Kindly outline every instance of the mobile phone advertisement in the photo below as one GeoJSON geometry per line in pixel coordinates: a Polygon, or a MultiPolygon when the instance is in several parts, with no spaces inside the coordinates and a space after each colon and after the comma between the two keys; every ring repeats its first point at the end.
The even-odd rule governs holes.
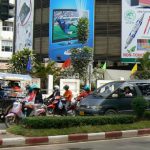
{"type": "Polygon", "coordinates": [[[15,50],[18,51],[23,50],[23,48],[28,48],[32,50],[33,46],[33,24],[34,8],[34,0],[17,0],[16,3],[17,1],[16,10],[16,31],[15,46],[15,50]]]}
{"type": "Polygon", "coordinates": [[[122,0],[122,39],[121,54],[122,62],[137,62],[137,59],[142,57],[144,53],[150,50],[150,1],[142,0],[122,0]]]}
{"type": "Polygon", "coordinates": [[[95,0],[59,0],[59,2],[56,0],[50,0],[50,4],[49,27],[49,58],[55,61],[60,62],[64,61],[69,58],[71,53],[70,49],[75,48],[79,48],[83,46],[78,40],[77,35],[78,26],[78,22],[80,18],[87,18],[89,23],[89,27],[88,28],[89,32],[88,34],[88,38],[84,46],[88,46],[92,48],[94,47],[94,18],[95,0]]]}

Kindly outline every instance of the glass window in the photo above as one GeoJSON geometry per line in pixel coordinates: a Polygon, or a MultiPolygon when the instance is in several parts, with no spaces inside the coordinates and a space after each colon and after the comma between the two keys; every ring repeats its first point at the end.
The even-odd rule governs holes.
{"type": "Polygon", "coordinates": [[[13,22],[3,22],[3,31],[13,31],[13,22]]]}
{"type": "Polygon", "coordinates": [[[123,82],[112,82],[108,83],[97,89],[94,93],[94,95],[105,97],[107,97],[108,96],[121,86],[122,83],[123,85],[123,82]]]}
{"type": "Polygon", "coordinates": [[[123,84],[118,90],[119,96],[122,97],[135,97],[137,94],[135,88],[132,84],[123,84]]]}
{"type": "Polygon", "coordinates": [[[143,96],[150,96],[150,84],[146,83],[138,83],[137,85],[141,92],[143,96]]]}
{"type": "Polygon", "coordinates": [[[12,52],[13,50],[13,42],[11,41],[4,41],[3,39],[2,44],[2,51],[5,52],[12,52]]]}

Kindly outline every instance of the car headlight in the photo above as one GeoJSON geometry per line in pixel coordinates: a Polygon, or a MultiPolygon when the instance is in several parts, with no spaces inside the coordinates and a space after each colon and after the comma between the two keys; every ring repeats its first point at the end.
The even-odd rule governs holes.
{"type": "Polygon", "coordinates": [[[89,108],[93,109],[98,110],[102,108],[102,106],[92,106],[89,108]]]}

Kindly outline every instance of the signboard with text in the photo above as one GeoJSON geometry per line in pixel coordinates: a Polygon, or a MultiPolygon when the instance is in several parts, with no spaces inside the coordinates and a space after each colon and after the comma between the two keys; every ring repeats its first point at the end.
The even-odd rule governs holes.
{"type": "Polygon", "coordinates": [[[149,51],[150,49],[150,3],[149,1],[139,0],[122,0],[122,43],[121,54],[122,62],[136,62],[137,58],[141,58],[145,52],[149,51]]]}

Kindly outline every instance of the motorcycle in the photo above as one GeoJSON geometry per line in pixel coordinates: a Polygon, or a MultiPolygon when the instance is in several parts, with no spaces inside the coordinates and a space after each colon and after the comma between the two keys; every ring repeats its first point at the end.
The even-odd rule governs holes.
{"type": "Polygon", "coordinates": [[[5,117],[5,123],[6,127],[10,127],[10,126],[15,124],[19,124],[20,121],[24,118],[30,116],[45,116],[46,114],[46,109],[45,105],[41,104],[35,104],[28,102],[30,103],[20,100],[18,100],[14,102],[13,105],[12,109],[10,111],[5,117]]]}
{"type": "Polygon", "coordinates": [[[71,116],[76,116],[76,108],[79,101],[75,98],[75,99],[71,101],[71,103],[68,107],[67,109],[66,106],[66,99],[63,97],[59,96],[58,98],[58,96],[53,100],[45,100],[45,104],[47,104],[47,114],[50,115],[58,115],[65,116],[63,115],[68,116],[66,115],[71,116]]]}
{"type": "Polygon", "coordinates": [[[45,102],[44,102],[47,106],[47,115],[54,115],[52,116],[57,115],[61,115],[62,116],[67,115],[66,108],[65,109],[66,101],[63,97],[59,96],[57,96],[53,99],[45,100],[45,102]]]}

